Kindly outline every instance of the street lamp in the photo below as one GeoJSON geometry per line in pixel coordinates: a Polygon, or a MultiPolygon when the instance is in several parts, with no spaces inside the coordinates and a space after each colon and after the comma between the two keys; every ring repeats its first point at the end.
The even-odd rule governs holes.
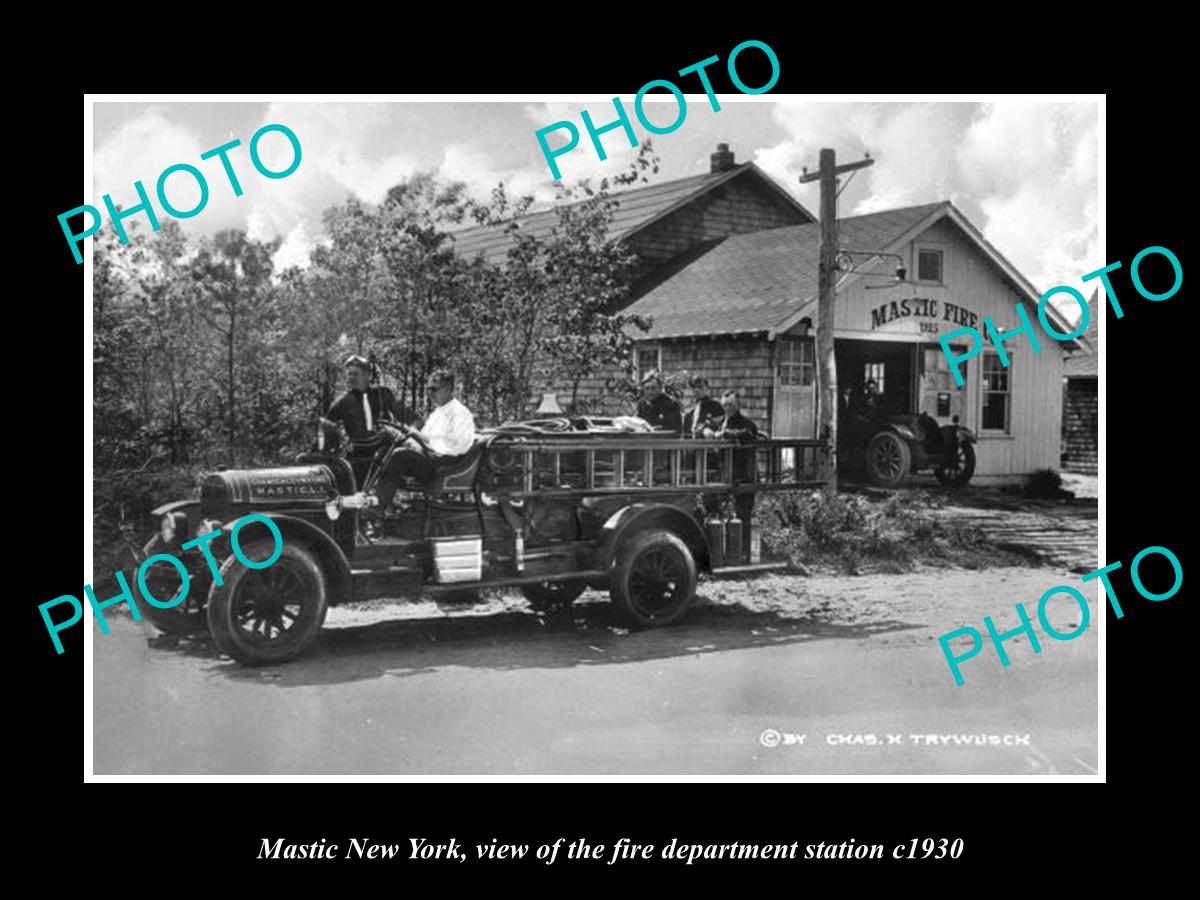
{"type": "Polygon", "coordinates": [[[907,271],[904,258],[898,254],[875,251],[868,251],[849,249],[839,249],[835,262],[835,269],[847,273],[855,273],[863,270],[874,259],[890,258],[896,261],[896,265],[893,276],[885,276],[875,273],[869,273],[875,277],[889,277],[893,280],[889,284],[865,285],[866,289],[891,287],[906,281],[907,271]],[[864,262],[856,263],[854,258],[861,258],[864,262]]]}

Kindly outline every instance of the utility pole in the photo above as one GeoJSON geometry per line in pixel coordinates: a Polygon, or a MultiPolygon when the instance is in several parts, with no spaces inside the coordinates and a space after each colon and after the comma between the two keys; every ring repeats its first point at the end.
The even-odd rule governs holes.
{"type": "Polygon", "coordinates": [[[820,222],[821,230],[818,281],[817,352],[818,396],[818,437],[828,442],[825,468],[821,475],[827,494],[837,493],[837,417],[838,395],[834,338],[835,295],[838,270],[837,175],[869,166],[875,161],[869,158],[837,167],[834,149],[822,148],[819,155],[819,171],[810,175],[806,167],[799,183],[820,180],[820,222]]]}

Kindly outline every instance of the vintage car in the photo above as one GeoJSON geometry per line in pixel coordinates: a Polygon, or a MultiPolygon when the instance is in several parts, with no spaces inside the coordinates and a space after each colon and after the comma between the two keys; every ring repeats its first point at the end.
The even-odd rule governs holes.
{"type": "Polygon", "coordinates": [[[956,416],[951,425],[941,425],[929,415],[881,410],[852,411],[844,414],[839,425],[839,455],[841,462],[849,466],[862,466],[872,483],[886,488],[902,485],[912,471],[932,470],[940,483],[952,488],[968,484],[974,473],[976,461],[974,446],[977,437],[968,429],[958,425],[956,416]]]}
{"type": "MultiPolygon", "coordinates": [[[[746,447],[716,440],[683,440],[672,434],[630,434],[607,420],[555,420],[511,425],[481,433],[473,450],[439,473],[433,485],[407,485],[377,529],[380,518],[371,488],[395,443],[384,442],[359,477],[343,453],[313,452],[300,455],[293,466],[219,471],[204,478],[197,498],[170,503],[155,510],[158,532],[144,547],[143,555],[170,553],[185,561],[191,582],[183,601],[165,610],[143,603],[143,614],[164,632],[185,635],[207,631],[221,650],[246,666],[279,663],[296,657],[315,640],[330,606],[377,597],[410,597],[425,593],[471,597],[481,588],[517,587],[538,610],[569,605],[589,586],[607,590],[621,616],[634,628],[668,625],[686,614],[701,576],[783,567],[760,559],[752,522],[722,521],[713,515],[728,495],[815,487],[820,441],[768,439],[746,447]],[[284,539],[278,560],[266,568],[249,568],[231,551],[231,529],[250,513],[271,519],[284,539]],[[195,547],[180,553],[182,543],[213,532],[211,565],[195,547]]],[[[265,562],[276,550],[276,541],[262,521],[240,522],[239,550],[247,560],[265,562]]],[[[147,569],[149,590],[162,602],[182,594],[181,577],[173,566],[156,564],[147,569]]]]}

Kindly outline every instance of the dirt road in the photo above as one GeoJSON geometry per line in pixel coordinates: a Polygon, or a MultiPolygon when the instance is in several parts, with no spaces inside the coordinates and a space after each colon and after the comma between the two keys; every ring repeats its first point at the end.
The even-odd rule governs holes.
{"type": "MultiPolygon", "coordinates": [[[[1093,774],[1097,764],[1097,611],[1092,590],[1090,629],[1070,643],[1044,639],[1038,656],[1023,636],[1006,644],[1013,664],[1003,669],[990,648],[963,666],[965,685],[956,687],[935,637],[991,614],[1000,629],[1018,625],[1014,604],[1021,599],[1035,617],[1036,601],[1050,586],[1079,582],[1065,568],[1042,568],[848,577],[769,576],[747,581],[702,583],[697,606],[683,625],[635,634],[618,627],[603,594],[589,593],[568,613],[543,618],[527,611],[518,596],[498,596],[483,606],[458,609],[381,603],[333,610],[315,651],[288,665],[251,671],[220,658],[207,642],[151,647],[151,629],[129,621],[115,622],[112,635],[94,634],[94,761],[96,774],[644,775],[925,774],[1093,774]]],[[[1051,604],[1051,622],[1062,632],[1079,623],[1080,611],[1066,600],[1051,604]]]]}

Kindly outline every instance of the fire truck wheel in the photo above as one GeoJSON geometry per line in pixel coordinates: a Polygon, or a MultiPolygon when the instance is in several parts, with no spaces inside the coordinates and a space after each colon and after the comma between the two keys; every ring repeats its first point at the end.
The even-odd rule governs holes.
{"type": "Polygon", "coordinates": [[[687,611],[693,599],[697,583],[697,569],[695,561],[686,543],[674,533],[663,530],[648,530],[637,533],[623,542],[617,550],[610,591],[612,600],[620,614],[634,627],[643,628],[667,625],[679,620],[687,611]]]}
{"type": "MultiPolygon", "coordinates": [[[[224,586],[211,588],[208,604],[208,622],[214,641],[222,651],[244,665],[255,666],[285,662],[298,656],[315,638],[325,619],[328,593],[325,576],[315,555],[302,544],[294,542],[283,545],[277,560],[267,568],[251,569],[231,555],[220,568],[224,586]]],[[[267,560],[275,550],[274,540],[248,542],[242,549],[248,559],[258,561],[267,560]]]]}
{"type": "Polygon", "coordinates": [[[565,608],[574,602],[583,592],[587,588],[583,581],[563,580],[559,581],[542,582],[522,585],[521,590],[533,609],[539,611],[548,611],[565,608]]]}
{"type": "MultiPolygon", "coordinates": [[[[206,612],[207,597],[211,583],[211,577],[206,569],[203,575],[191,575],[188,594],[182,602],[168,609],[162,609],[142,600],[140,593],[137,602],[140,615],[165,634],[183,636],[203,634],[208,631],[206,612]]],[[[155,599],[166,602],[178,595],[181,588],[181,580],[178,570],[172,565],[162,562],[158,562],[146,571],[146,586],[155,599]]],[[[143,550],[145,557],[169,552],[160,535],[155,535],[143,550]]],[[[180,556],[177,549],[174,555],[180,556]]]]}

